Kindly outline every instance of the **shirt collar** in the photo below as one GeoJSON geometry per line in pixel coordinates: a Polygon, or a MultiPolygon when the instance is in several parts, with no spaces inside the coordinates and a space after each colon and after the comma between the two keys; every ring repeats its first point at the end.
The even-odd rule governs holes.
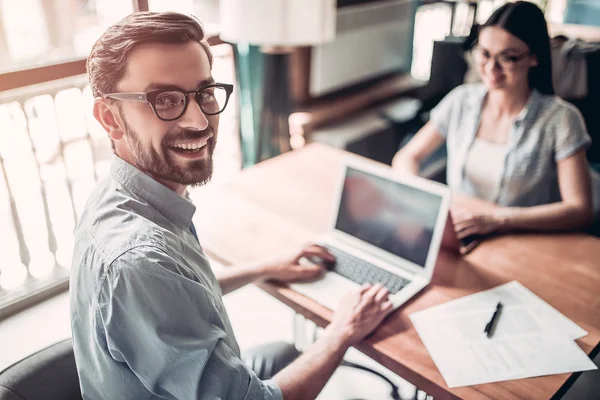
{"type": "Polygon", "coordinates": [[[519,114],[515,120],[515,122],[523,122],[532,112],[539,103],[541,99],[541,95],[536,89],[532,89],[529,98],[524,107],[519,114]]]}
{"type": "Polygon", "coordinates": [[[190,200],[181,196],[176,192],[165,186],[116,155],[113,155],[111,166],[111,176],[124,187],[145,200],[168,219],[172,222],[184,229],[189,229],[196,207],[190,200]]]}
{"type": "MultiPolygon", "coordinates": [[[[541,93],[533,88],[527,101],[524,107],[518,115],[515,120],[515,122],[523,122],[531,113],[537,106],[541,101],[541,93]]],[[[485,85],[481,84],[477,91],[473,95],[468,98],[472,107],[478,107],[481,109],[483,106],[483,102],[488,91],[485,85]]]]}
{"type": "Polygon", "coordinates": [[[468,102],[470,106],[481,109],[483,106],[483,102],[487,93],[487,89],[483,83],[475,85],[475,90],[473,90],[473,94],[467,97],[466,101],[468,102]]]}

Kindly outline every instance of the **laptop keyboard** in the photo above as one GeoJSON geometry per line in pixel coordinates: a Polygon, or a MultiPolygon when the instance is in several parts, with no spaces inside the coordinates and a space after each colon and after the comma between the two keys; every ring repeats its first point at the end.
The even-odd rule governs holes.
{"type": "Polygon", "coordinates": [[[402,288],[409,284],[410,280],[389,272],[385,270],[336,248],[327,246],[328,251],[336,257],[336,264],[331,270],[346,278],[359,284],[370,283],[370,284],[381,283],[392,294],[399,292],[402,288]]]}

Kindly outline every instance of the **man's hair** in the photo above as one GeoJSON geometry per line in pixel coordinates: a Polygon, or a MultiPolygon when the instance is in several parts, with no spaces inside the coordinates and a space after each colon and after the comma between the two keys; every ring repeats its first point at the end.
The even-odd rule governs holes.
{"type": "Polygon", "coordinates": [[[139,45],[155,43],[169,44],[186,43],[192,41],[197,42],[205,49],[212,67],[212,55],[209,44],[205,40],[204,29],[198,20],[191,16],[173,12],[138,12],[129,15],[114,25],[107,29],[94,45],[88,58],[86,67],[94,97],[100,97],[113,91],[116,84],[124,75],[128,60],[135,47],[139,45]]]}

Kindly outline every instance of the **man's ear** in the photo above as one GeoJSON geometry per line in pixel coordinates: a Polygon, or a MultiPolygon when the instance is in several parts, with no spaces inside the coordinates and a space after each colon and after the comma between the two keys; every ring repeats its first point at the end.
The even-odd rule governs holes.
{"type": "Polygon", "coordinates": [[[122,127],[122,122],[120,117],[116,111],[116,107],[112,106],[106,99],[96,98],[94,102],[93,110],[93,114],[95,118],[102,126],[106,131],[109,137],[114,141],[122,139],[124,134],[122,127]]]}

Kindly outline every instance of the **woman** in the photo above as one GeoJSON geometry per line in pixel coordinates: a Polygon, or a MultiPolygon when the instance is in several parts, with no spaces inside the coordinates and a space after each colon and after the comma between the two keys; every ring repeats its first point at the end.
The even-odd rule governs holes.
{"type": "Polygon", "coordinates": [[[486,213],[471,213],[466,210],[451,210],[458,238],[462,240],[508,230],[570,230],[583,228],[592,221],[592,201],[590,177],[585,151],[591,142],[580,113],[575,107],[553,95],[549,38],[544,17],[540,9],[531,3],[521,1],[500,7],[481,28],[472,49],[474,62],[483,83],[460,86],[447,95],[431,113],[431,119],[393,159],[393,168],[416,174],[419,170],[420,162],[445,142],[448,150],[447,181],[452,190],[468,195],[479,197],[495,203],[499,206],[486,213]]]}

